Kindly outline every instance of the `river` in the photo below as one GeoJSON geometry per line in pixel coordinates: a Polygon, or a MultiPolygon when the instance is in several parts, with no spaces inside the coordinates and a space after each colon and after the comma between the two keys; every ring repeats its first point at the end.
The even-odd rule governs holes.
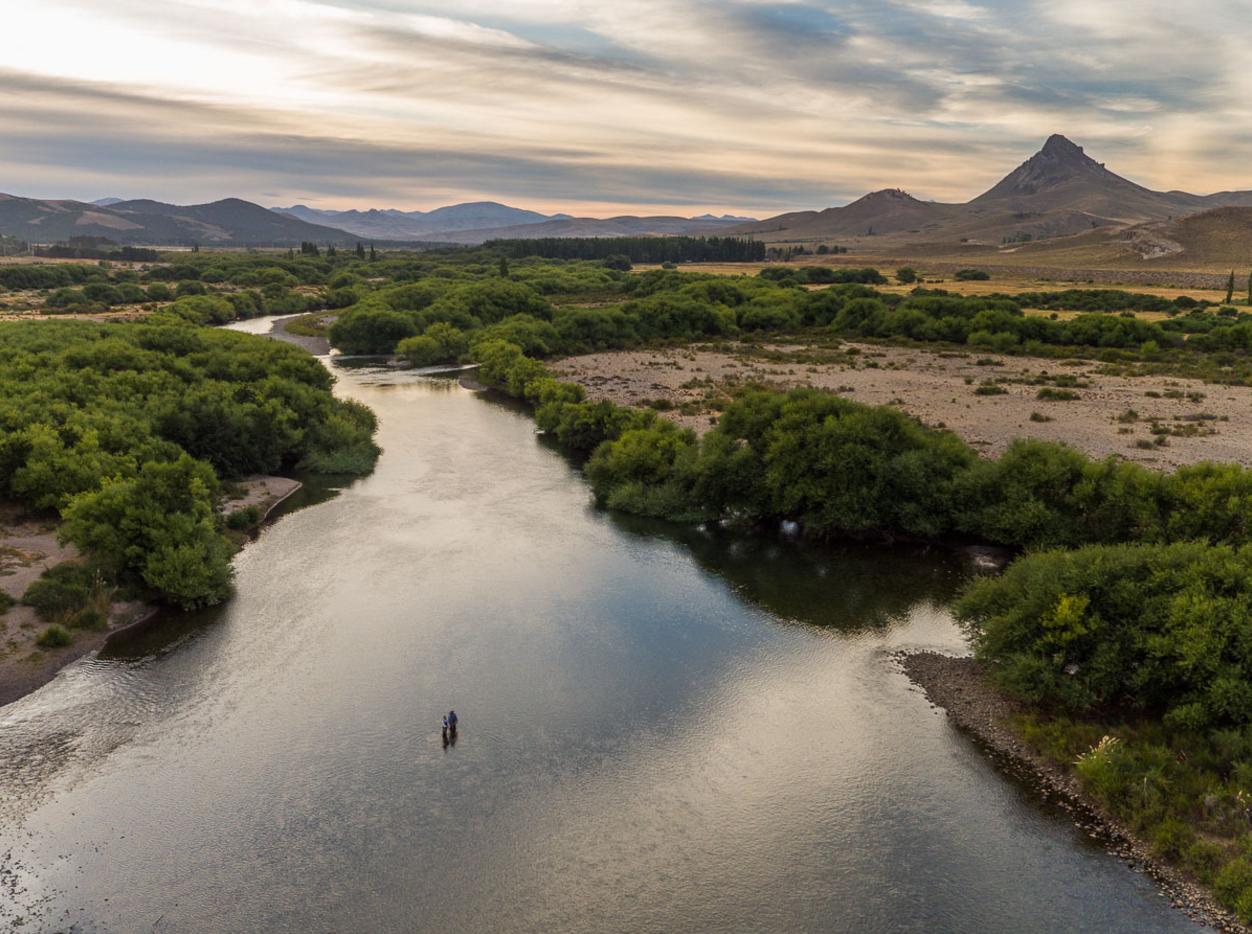
{"type": "Polygon", "coordinates": [[[1197,931],[1146,880],[1087,840],[1063,815],[1002,774],[898,673],[890,654],[903,648],[963,649],[945,605],[971,570],[962,556],[873,549],[834,549],[618,520],[593,509],[579,474],[537,437],[527,416],[446,382],[383,369],[339,370],[338,391],[376,410],[384,453],[374,474],[271,524],[237,557],[238,596],[226,606],[179,620],[68,668],[41,690],[0,710],[0,922],[25,930],[229,932],[429,931],[433,932],[904,931],[1197,931]],[[445,749],[437,723],[450,706],[461,715],[459,742],[445,749]]]}

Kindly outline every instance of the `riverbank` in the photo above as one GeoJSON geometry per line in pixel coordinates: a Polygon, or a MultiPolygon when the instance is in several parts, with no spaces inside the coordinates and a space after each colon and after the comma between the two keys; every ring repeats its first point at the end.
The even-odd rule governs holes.
{"type": "Polygon", "coordinates": [[[1156,857],[1149,846],[1086,794],[1071,771],[1038,752],[1021,738],[1014,726],[1014,719],[1026,710],[990,684],[985,667],[973,658],[947,656],[929,651],[897,655],[903,673],[923,691],[932,704],[945,710],[950,721],[960,730],[970,735],[1003,767],[1026,778],[1045,800],[1054,800],[1073,815],[1075,823],[1134,868],[1151,876],[1169,901],[1198,923],[1210,925],[1218,930],[1243,934],[1251,930],[1220,905],[1206,888],[1156,857]]]}
{"type": "Polygon", "coordinates": [[[99,649],[112,634],[149,618],[155,611],[155,607],[136,601],[115,601],[110,607],[107,626],[100,630],[74,630],[74,640],[70,645],[58,648],[42,648],[35,642],[47,624],[38,618],[34,609],[19,602],[29,586],[48,569],[81,557],[77,549],[58,540],[56,521],[25,514],[14,506],[0,506],[0,593],[14,602],[6,611],[0,608],[0,706],[8,704],[48,683],[66,665],[99,649]]]}
{"type": "MultiPolygon", "coordinates": [[[[39,619],[34,609],[20,602],[28,587],[49,568],[82,559],[76,547],[58,540],[58,523],[53,519],[28,515],[13,506],[0,506],[0,592],[14,603],[6,611],[0,605],[0,708],[46,685],[66,666],[100,650],[113,636],[151,620],[160,611],[158,607],[139,601],[114,600],[104,629],[72,629],[73,641],[65,647],[40,647],[35,641],[49,623],[39,619]]],[[[275,509],[303,486],[292,478],[257,475],[235,484],[235,495],[222,505],[225,517],[254,506],[258,515],[248,530],[257,528],[266,521],[275,509]]],[[[241,536],[237,541],[241,544],[247,539],[241,536]]]]}

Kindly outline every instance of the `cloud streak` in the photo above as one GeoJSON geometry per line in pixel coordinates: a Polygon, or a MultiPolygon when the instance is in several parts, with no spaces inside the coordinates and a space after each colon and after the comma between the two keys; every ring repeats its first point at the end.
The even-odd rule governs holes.
{"type": "Polygon", "coordinates": [[[0,78],[0,188],[47,197],[145,196],[188,201],[235,195],[266,201],[294,198],[329,207],[431,207],[449,200],[499,198],[537,209],[610,214],[629,210],[770,212],[841,203],[874,188],[902,185],[922,197],[964,201],[1023,159],[1051,132],[1067,133],[1118,170],[1148,185],[1209,190],[1252,187],[1244,134],[1226,128],[1249,124],[1252,82],[1238,55],[1252,35],[1234,0],[1195,0],[1184,24],[1159,0],[852,0],[770,3],[741,0],[543,0],[465,0],[454,7],[417,0],[117,1],[45,0],[7,18],[5,71],[0,78]]]}

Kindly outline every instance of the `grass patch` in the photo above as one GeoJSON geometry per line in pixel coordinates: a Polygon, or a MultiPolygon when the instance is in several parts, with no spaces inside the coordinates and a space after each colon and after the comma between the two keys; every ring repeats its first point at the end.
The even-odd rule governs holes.
{"type": "Polygon", "coordinates": [[[40,619],[80,628],[103,628],[107,623],[108,612],[111,606],[113,590],[98,569],[88,564],[68,562],[50,568],[29,586],[23,597],[23,603],[34,608],[40,619]]]}
{"type": "Polygon", "coordinates": [[[36,639],[36,644],[42,648],[60,648],[72,644],[73,636],[67,629],[60,625],[54,624],[46,628],[36,639]]]}
{"type": "Polygon", "coordinates": [[[242,531],[256,526],[262,519],[261,509],[256,505],[250,505],[230,513],[226,520],[227,527],[233,530],[242,531]]]}
{"type": "Polygon", "coordinates": [[[1050,387],[1042,387],[1036,394],[1037,399],[1045,401],[1072,401],[1081,398],[1079,393],[1066,389],[1061,389],[1050,387]]]}

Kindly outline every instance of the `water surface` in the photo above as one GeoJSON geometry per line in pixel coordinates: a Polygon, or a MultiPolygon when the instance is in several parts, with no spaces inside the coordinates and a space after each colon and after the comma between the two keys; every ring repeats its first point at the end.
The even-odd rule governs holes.
{"type": "Polygon", "coordinates": [[[367,368],[340,372],[339,390],[377,411],[385,453],[374,476],[348,484],[335,498],[280,518],[237,558],[238,595],[232,602],[72,666],[42,690],[0,711],[0,920],[27,919],[21,930],[238,932],[393,931],[505,932],[826,931],[1195,931],[1139,877],[995,770],[896,670],[890,653],[905,648],[963,648],[945,605],[970,571],[960,556],[868,549],[823,550],[777,541],[616,520],[592,509],[581,477],[536,437],[529,418],[445,382],[367,368]],[[450,706],[462,716],[459,743],[444,749],[437,721],[450,706]]]}

